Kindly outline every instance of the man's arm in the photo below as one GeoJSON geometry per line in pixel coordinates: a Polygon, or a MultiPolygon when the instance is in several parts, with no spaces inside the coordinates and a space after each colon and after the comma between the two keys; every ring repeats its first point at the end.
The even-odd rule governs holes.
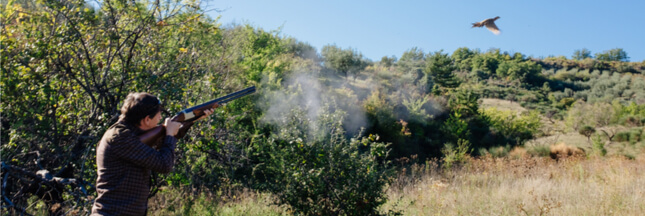
{"type": "Polygon", "coordinates": [[[138,137],[131,133],[128,134],[114,140],[114,143],[111,147],[116,156],[122,159],[130,162],[138,166],[144,167],[159,173],[168,173],[172,171],[175,157],[174,152],[176,146],[177,140],[174,136],[166,136],[158,151],[141,142],[138,137]]]}

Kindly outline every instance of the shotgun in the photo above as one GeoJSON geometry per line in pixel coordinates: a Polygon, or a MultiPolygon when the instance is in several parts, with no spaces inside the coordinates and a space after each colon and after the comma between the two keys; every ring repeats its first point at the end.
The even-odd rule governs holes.
{"type": "MultiPolygon", "coordinates": [[[[216,108],[228,102],[233,100],[255,92],[256,91],[255,86],[252,86],[247,88],[230,94],[207,102],[202,104],[191,107],[183,110],[177,113],[171,120],[182,123],[183,125],[180,129],[175,137],[179,139],[185,136],[188,130],[194,123],[194,121],[198,119],[205,114],[204,111],[212,108],[216,108]]],[[[140,140],[147,145],[153,147],[156,145],[158,139],[165,137],[165,127],[162,125],[160,125],[147,131],[138,137],[140,140]]]]}

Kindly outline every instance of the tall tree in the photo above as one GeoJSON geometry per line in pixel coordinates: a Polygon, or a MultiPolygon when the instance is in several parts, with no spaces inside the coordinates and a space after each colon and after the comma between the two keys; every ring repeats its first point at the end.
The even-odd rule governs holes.
{"type": "Polygon", "coordinates": [[[578,60],[582,60],[587,58],[591,58],[591,51],[585,48],[582,49],[576,50],[575,50],[573,55],[572,58],[573,59],[578,60]]]}
{"type": "Polygon", "coordinates": [[[596,53],[595,56],[597,60],[610,61],[620,61],[627,62],[629,61],[629,57],[627,55],[626,51],[625,51],[621,48],[616,48],[614,49],[608,50],[601,53],[596,53]]]}
{"type": "Polygon", "coordinates": [[[453,73],[456,68],[453,63],[451,58],[446,54],[442,53],[442,51],[438,51],[428,55],[426,59],[427,63],[426,65],[425,72],[431,76],[435,84],[440,88],[454,88],[459,87],[460,83],[453,73]]]}
{"type": "Polygon", "coordinates": [[[346,77],[349,75],[355,75],[367,66],[368,62],[364,60],[362,54],[355,50],[350,48],[348,49],[343,49],[335,45],[327,45],[323,47],[321,54],[323,58],[323,62],[324,66],[335,71],[340,74],[346,77]]]}
{"type": "Polygon", "coordinates": [[[387,57],[389,56],[383,56],[381,59],[380,63],[382,66],[389,67],[393,66],[396,62],[397,60],[395,56],[387,57]]]}
{"type": "Polygon", "coordinates": [[[404,52],[401,57],[398,61],[399,70],[407,73],[408,72],[417,72],[420,74],[422,71],[424,66],[425,56],[424,52],[420,49],[416,47],[411,48],[411,49],[404,52]]]}
{"type": "Polygon", "coordinates": [[[466,47],[461,47],[454,51],[451,57],[454,61],[456,66],[459,70],[466,71],[470,71],[472,68],[471,64],[472,66],[471,60],[472,62],[472,57],[478,53],[466,47]]]}

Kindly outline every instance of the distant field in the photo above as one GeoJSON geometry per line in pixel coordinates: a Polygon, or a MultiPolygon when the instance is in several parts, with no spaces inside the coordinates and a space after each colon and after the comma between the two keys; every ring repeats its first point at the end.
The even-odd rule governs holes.
{"type": "Polygon", "coordinates": [[[556,161],[549,158],[527,158],[521,159],[493,158],[473,159],[461,168],[450,170],[431,169],[436,166],[431,163],[427,166],[413,166],[396,180],[401,183],[393,185],[388,192],[390,201],[384,206],[384,211],[391,210],[401,211],[404,215],[641,215],[645,210],[645,170],[644,166],[645,157],[641,154],[635,161],[617,157],[584,159],[571,159],[556,161]]]}
{"type": "Polygon", "coordinates": [[[507,100],[498,99],[490,98],[485,98],[481,100],[481,105],[480,103],[481,108],[489,108],[494,107],[498,109],[499,110],[509,111],[522,112],[527,111],[527,109],[523,107],[518,103],[507,100]]]}

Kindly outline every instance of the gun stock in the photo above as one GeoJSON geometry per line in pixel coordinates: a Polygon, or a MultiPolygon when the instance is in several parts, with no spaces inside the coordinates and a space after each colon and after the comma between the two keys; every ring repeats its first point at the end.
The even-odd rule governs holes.
{"type": "MultiPolygon", "coordinates": [[[[250,87],[230,94],[207,102],[196,106],[191,107],[181,111],[170,120],[180,122],[184,125],[182,127],[175,136],[176,138],[180,139],[184,137],[188,130],[194,123],[197,120],[205,114],[205,110],[218,107],[233,100],[255,92],[255,86],[250,87]]],[[[144,143],[152,147],[156,144],[158,140],[164,137],[166,132],[164,127],[165,126],[161,125],[149,130],[143,134],[139,136],[140,140],[144,143]]]]}

